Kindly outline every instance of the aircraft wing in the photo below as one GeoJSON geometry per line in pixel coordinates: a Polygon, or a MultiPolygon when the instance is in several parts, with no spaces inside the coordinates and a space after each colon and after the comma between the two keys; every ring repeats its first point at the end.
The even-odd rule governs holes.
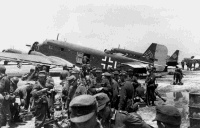
{"type": "Polygon", "coordinates": [[[66,64],[70,67],[72,67],[74,65],[68,61],[66,61],[66,60],[59,57],[53,56],[47,56],[49,60],[55,64],[56,65],[65,65],[66,64]]]}
{"type": "Polygon", "coordinates": [[[62,60],[61,58],[59,59],[58,57],[46,56],[31,55],[25,54],[8,53],[1,52],[0,53],[0,60],[11,61],[11,62],[24,63],[28,63],[34,65],[40,64],[41,65],[56,66],[63,66],[64,64],[68,64],[67,61],[62,60]]]}
{"type": "MultiPolygon", "coordinates": [[[[148,65],[148,63],[144,63],[139,61],[137,62],[132,62],[122,63],[122,65],[126,65],[131,67],[134,68],[146,68],[148,65]]],[[[164,66],[162,65],[154,64],[155,68],[156,66],[156,71],[164,71],[165,67],[165,64],[164,66]]]]}
{"type": "Polygon", "coordinates": [[[145,68],[149,65],[147,64],[146,64],[139,62],[129,62],[125,63],[121,63],[122,65],[126,65],[134,68],[145,68]]]}
{"type": "Polygon", "coordinates": [[[196,56],[192,59],[196,60],[200,60],[200,56],[196,56]]]}

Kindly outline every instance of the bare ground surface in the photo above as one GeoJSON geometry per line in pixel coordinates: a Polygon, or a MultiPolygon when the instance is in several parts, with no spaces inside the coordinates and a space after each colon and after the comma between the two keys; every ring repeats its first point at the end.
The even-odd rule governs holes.
{"type": "MultiPolygon", "coordinates": [[[[158,78],[158,85],[159,83],[158,90],[160,94],[168,100],[165,103],[161,100],[158,97],[156,103],[158,105],[166,104],[167,105],[172,105],[178,108],[180,111],[182,115],[182,123],[181,128],[188,128],[189,124],[190,126],[188,115],[189,114],[188,110],[189,96],[189,92],[200,91],[200,85],[199,87],[200,81],[200,71],[185,71],[183,72],[187,75],[185,77],[184,75],[183,81],[184,85],[172,85],[172,77],[174,76],[170,75],[165,76],[162,78],[158,78]]],[[[147,123],[157,128],[156,124],[157,123],[152,121],[155,117],[155,107],[153,106],[149,106],[151,107],[141,107],[138,112],[147,123]]],[[[21,123],[13,124],[13,127],[18,128],[34,128],[34,118],[31,118],[33,119],[23,123],[21,123]]],[[[60,81],[58,77],[54,77],[54,80],[56,84],[56,88],[60,90],[61,88],[60,84],[59,86],[60,81]]],[[[30,68],[25,68],[27,69],[23,69],[23,72],[28,72],[30,68]]],[[[21,82],[20,80],[19,86],[24,86],[22,85],[26,82],[21,82]]],[[[144,80],[138,80],[142,83],[144,83],[144,80]]],[[[12,70],[16,71],[19,69],[14,69],[12,70]]],[[[8,72],[12,72],[10,69],[8,72]]]]}

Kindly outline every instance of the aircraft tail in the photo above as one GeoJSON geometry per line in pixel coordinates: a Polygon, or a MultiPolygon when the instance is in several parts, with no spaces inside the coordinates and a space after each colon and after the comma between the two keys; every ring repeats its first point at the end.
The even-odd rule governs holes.
{"type": "Polygon", "coordinates": [[[147,59],[148,60],[152,63],[156,64],[154,65],[160,65],[156,67],[156,71],[163,71],[165,69],[167,56],[168,52],[168,50],[166,46],[160,44],[154,43],[152,43],[149,47],[144,53],[143,56],[145,56],[147,59]]]}
{"type": "Polygon", "coordinates": [[[176,61],[177,63],[179,55],[179,50],[176,50],[169,59],[170,60],[176,61]]]}
{"type": "Polygon", "coordinates": [[[156,43],[152,43],[144,53],[143,56],[147,58],[146,59],[153,63],[154,61],[154,57],[156,49],[157,44],[156,43]]]}
{"type": "Polygon", "coordinates": [[[178,65],[178,61],[179,57],[178,59],[179,55],[179,50],[177,50],[171,55],[173,56],[169,57],[169,59],[167,61],[167,65],[170,66],[174,66],[178,65]]]}

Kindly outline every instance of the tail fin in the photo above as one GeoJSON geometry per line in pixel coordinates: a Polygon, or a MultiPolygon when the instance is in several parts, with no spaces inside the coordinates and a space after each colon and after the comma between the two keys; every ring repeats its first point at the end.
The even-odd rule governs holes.
{"type": "Polygon", "coordinates": [[[169,61],[176,61],[177,63],[179,55],[179,50],[176,50],[169,59],[169,61]]]}
{"type": "Polygon", "coordinates": [[[154,60],[156,49],[157,44],[156,43],[152,43],[144,53],[143,56],[148,60],[153,63],[154,61],[154,60]]]}
{"type": "Polygon", "coordinates": [[[154,63],[156,68],[156,71],[163,71],[165,69],[167,56],[168,52],[168,50],[166,46],[160,44],[154,43],[153,42],[145,52],[143,55],[144,56],[149,60],[150,60],[150,62],[154,63]]]}

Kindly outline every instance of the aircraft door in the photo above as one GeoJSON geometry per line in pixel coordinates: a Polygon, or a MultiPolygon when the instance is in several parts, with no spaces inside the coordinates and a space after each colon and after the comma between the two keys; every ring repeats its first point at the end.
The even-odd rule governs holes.
{"type": "Polygon", "coordinates": [[[83,57],[83,53],[79,52],[77,52],[76,61],[77,64],[82,64],[83,57]]]}

